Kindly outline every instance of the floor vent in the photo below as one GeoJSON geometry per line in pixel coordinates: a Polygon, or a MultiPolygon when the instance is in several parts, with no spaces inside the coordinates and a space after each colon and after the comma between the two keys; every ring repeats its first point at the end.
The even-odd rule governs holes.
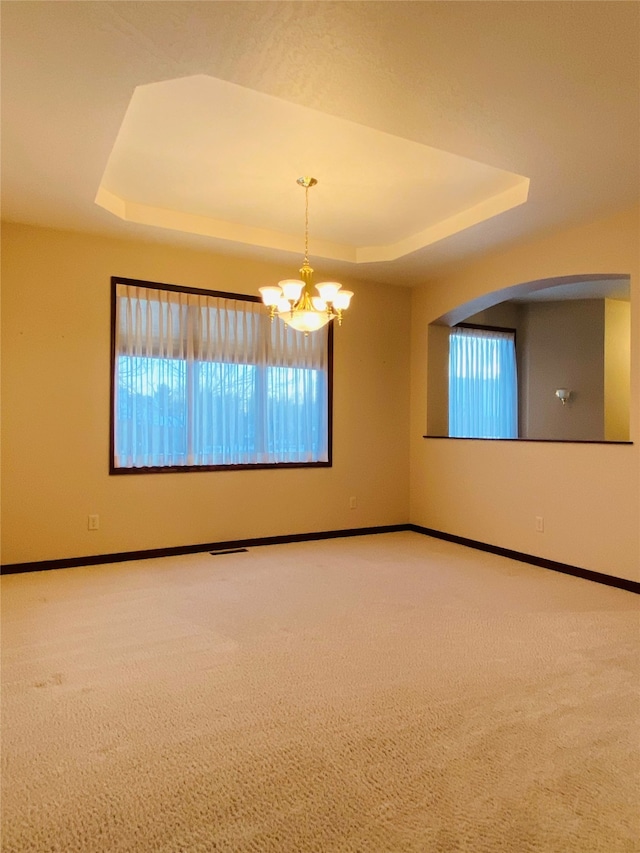
{"type": "Polygon", "coordinates": [[[213,556],[220,556],[230,554],[249,552],[247,548],[237,548],[239,549],[234,549],[219,551],[214,551],[208,553],[213,556]]]}

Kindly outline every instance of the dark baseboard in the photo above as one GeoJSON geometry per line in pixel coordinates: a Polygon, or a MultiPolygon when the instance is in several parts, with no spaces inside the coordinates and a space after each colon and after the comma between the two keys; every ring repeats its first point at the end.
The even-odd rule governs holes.
{"type": "Polygon", "coordinates": [[[425,527],[408,523],[391,525],[306,533],[238,540],[231,540],[183,546],[51,560],[0,565],[0,574],[11,574],[113,563],[205,552],[237,552],[251,547],[396,532],[411,531],[547,569],[638,594],[640,590],[640,583],[513,550],[425,527]]]}
{"type": "Polygon", "coordinates": [[[286,535],[250,539],[222,541],[191,545],[136,551],[132,551],[72,558],[8,564],[0,565],[0,574],[10,574],[94,565],[181,555],[204,552],[215,552],[238,550],[259,546],[377,534],[410,530],[409,524],[392,525],[286,535]]]}
{"type": "Polygon", "coordinates": [[[539,567],[625,590],[636,594],[640,593],[640,582],[625,579],[573,566],[552,560],[497,546],[413,524],[408,524],[407,529],[426,535],[461,545],[512,559],[539,567]]]}

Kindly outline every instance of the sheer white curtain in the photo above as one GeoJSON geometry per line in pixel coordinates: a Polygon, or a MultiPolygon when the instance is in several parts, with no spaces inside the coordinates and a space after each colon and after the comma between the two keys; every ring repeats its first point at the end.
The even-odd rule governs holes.
{"type": "Polygon", "coordinates": [[[114,459],[115,468],[324,462],[328,460],[328,355],[327,328],[304,337],[278,320],[271,323],[261,303],[212,295],[117,283],[115,300],[114,459]]]}
{"type": "Polygon", "coordinates": [[[449,435],[453,437],[502,438],[518,438],[518,410],[515,338],[514,333],[479,329],[457,328],[451,331],[449,342],[449,435]]]}

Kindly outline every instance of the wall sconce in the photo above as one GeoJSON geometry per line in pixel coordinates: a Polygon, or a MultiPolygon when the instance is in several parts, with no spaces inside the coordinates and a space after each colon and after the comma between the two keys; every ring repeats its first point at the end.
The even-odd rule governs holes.
{"type": "Polygon", "coordinates": [[[560,388],[555,391],[555,395],[561,400],[563,406],[565,406],[571,395],[571,391],[565,388],[560,388]]]}

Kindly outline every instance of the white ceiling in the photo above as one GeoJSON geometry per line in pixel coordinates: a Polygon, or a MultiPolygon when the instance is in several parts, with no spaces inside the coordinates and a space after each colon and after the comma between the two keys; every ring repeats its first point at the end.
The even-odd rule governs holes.
{"type": "MultiPolygon", "coordinates": [[[[490,2],[269,2],[2,2],[2,216],[6,220],[196,246],[296,263],[302,254],[303,202],[294,179],[320,165],[319,185],[310,192],[311,261],[316,240],[325,257],[337,257],[318,271],[401,284],[418,285],[448,266],[485,251],[638,204],[640,189],[640,4],[633,2],[490,2]],[[162,188],[169,158],[175,161],[174,183],[184,208],[186,195],[176,175],[191,183],[200,208],[179,211],[212,219],[217,211],[243,229],[269,227],[291,238],[278,243],[250,238],[239,243],[238,233],[204,230],[190,235],[165,218],[162,226],[124,220],[94,202],[101,186],[119,196],[110,156],[137,88],[197,76],[209,86],[235,84],[254,97],[270,96],[277,108],[312,110],[319,122],[356,126],[360,135],[385,134],[399,165],[375,186],[383,166],[363,168],[363,153],[337,143],[330,157],[322,159],[322,146],[308,146],[310,164],[292,161],[287,187],[281,187],[287,164],[277,143],[280,124],[239,120],[239,140],[264,141],[266,160],[247,164],[247,146],[223,150],[202,145],[206,114],[193,123],[191,140],[176,132],[176,115],[166,116],[172,144],[157,148],[155,187],[162,188]],[[410,250],[394,260],[358,263],[351,253],[327,252],[323,240],[358,248],[401,242],[421,233],[456,209],[440,172],[425,180],[428,169],[423,161],[414,183],[404,165],[431,148],[531,180],[527,202],[438,240],[403,244],[410,250]],[[214,174],[224,175],[225,201],[217,208],[205,194],[214,174]],[[196,151],[198,166],[184,173],[184,164],[196,151]],[[211,169],[198,180],[210,153],[211,169]]],[[[158,190],[153,200],[132,199],[160,210],[176,201],[158,190]]],[[[149,188],[153,174],[133,167],[132,174],[149,188]]]]}

